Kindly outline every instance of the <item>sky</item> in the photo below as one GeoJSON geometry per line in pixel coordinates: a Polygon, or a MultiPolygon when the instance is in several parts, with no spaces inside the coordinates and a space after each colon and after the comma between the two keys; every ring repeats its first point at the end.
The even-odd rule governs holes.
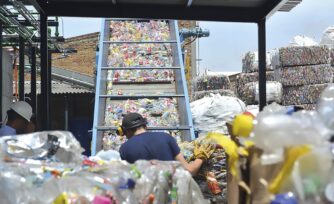
{"type": "MultiPolygon", "coordinates": [[[[201,73],[205,68],[215,71],[241,71],[242,66],[241,61],[244,54],[249,51],[257,51],[257,25],[253,23],[235,23],[213,22],[200,22],[200,27],[210,30],[210,37],[199,39],[199,59],[201,59],[199,66],[201,73]]],[[[296,35],[304,35],[313,38],[319,43],[323,33],[326,28],[334,24],[334,0],[304,0],[295,8],[289,12],[277,12],[268,20],[266,26],[267,48],[268,52],[272,49],[288,45],[296,35]]],[[[64,27],[64,36],[69,37],[100,31],[101,19],[95,18],[67,18],[63,17],[64,27]]]]}

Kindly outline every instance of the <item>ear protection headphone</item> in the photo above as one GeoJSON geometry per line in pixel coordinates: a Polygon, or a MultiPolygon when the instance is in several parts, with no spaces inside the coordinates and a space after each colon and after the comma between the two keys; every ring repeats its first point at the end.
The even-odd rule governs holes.
{"type": "Polygon", "coordinates": [[[123,125],[123,124],[117,128],[116,133],[117,134],[120,136],[124,136],[125,132],[126,131],[130,129],[132,129],[138,127],[147,125],[147,120],[144,118],[139,118],[135,120],[134,121],[128,122],[128,124],[123,125]]]}

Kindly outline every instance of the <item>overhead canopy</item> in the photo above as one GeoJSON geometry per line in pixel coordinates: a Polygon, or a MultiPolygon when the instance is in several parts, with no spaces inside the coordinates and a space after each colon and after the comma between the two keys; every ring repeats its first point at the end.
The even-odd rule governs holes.
{"type": "Polygon", "coordinates": [[[199,20],[218,21],[243,22],[256,22],[271,15],[272,13],[281,9],[283,11],[289,11],[295,6],[303,0],[48,0],[47,3],[43,0],[25,0],[44,12],[49,16],[68,16],[93,17],[135,18],[168,19],[199,20]]]}

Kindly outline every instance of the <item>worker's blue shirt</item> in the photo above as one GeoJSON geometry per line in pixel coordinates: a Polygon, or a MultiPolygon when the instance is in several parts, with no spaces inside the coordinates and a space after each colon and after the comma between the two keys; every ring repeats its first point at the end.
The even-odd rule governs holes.
{"type": "Polygon", "coordinates": [[[9,136],[16,135],[16,130],[13,128],[9,126],[5,125],[1,127],[0,130],[0,137],[3,136],[9,136]]]}
{"type": "Polygon", "coordinates": [[[132,137],[120,147],[120,154],[122,159],[128,161],[129,163],[133,163],[138,160],[154,160],[171,161],[175,160],[175,157],[180,153],[180,149],[175,140],[172,136],[166,133],[160,132],[145,132],[132,137]]]}

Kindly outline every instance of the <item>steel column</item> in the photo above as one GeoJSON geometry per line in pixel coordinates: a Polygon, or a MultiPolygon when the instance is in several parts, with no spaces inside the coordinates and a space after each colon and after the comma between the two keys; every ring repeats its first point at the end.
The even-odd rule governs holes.
{"type": "Polygon", "coordinates": [[[64,107],[65,105],[64,120],[65,121],[64,128],[67,132],[68,130],[68,121],[69,117],[67,116],[69,116],[68,112],[69,114],[68,105],[68,97],[66,96],[64,96],[64,100],[65,104],[64,107]]]}
{"type": "Polygon", "coordinates": [[[51,50],[48,50],[48,64],[47,81],[47,85],[48,89],[47,92],[47,96],[49,99],[49,115],[48,126],[48,130],[50,130],[52,126],[51,124],[52,116],[52,84],[52,52],[51,50]]]}
{"type": "Polygon", "coordinates": [[[49,124],[50,118],[50,97],[48,93],[48,88],[49,90],[48,83],[48,69],[49,71],[48,64],[48,40],[47,19],[47,15],[42,12],[40,14],[40,34],[41,42],[40,49],[41,55],[40,53],[41,63],[41,115],[41,126],[42,130],[49,130],[50,128],[49,124]]]}
{"type": "Polygon", "coordinates": [[[2,122],[3,104],[3,61],[2,59],[3,55],[2,46],[3,40],[2,36],[3,26],[1,22],[0,23],[0,122],[2,122]]]}
{"type": "Polygon", "coordinates": [[[267,20],[263,19],[258,22],[258,48],[259,56],[258,54],[259,66],[259,106],[261,112],[265,106],[267,102],[266,101],[266,21],[267,20]]]}
{"type": "Polygon", "coordinates": [[[34,112],[36,116],[37,107],[36,109],[37,102],[36,104],[37,99],[36,90],[36,47],[32,46],[31,49],[31,57],[30,55],[31,61],[31,89],[30,93],[31,101],[31,105],[33,110],[33,114],[34,112]]]}
{"type": "Polygon", "coordinates": [[[24,101],[25,96],[24,89],[24,82],[25,78],[24,74],[25,64],[25,44],[24,40],[20,35],[19,40],[19,99],[20,101],[24,101]]]}

